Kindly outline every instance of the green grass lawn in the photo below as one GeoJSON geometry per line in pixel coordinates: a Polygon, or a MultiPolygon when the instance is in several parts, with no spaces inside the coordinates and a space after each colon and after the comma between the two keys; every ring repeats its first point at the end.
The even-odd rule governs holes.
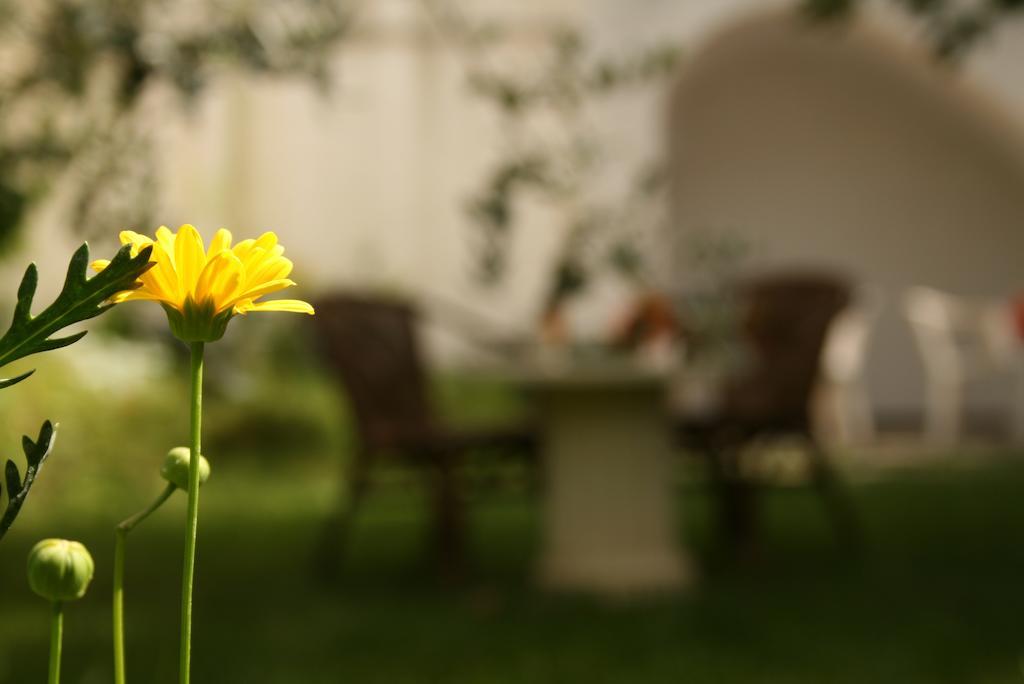
{"type": "MultiPolygon", "coordinates": [[[[325,588],[312,579],[309,556],[316,527],[330,503],[334,483],[312,468],[285,476],[235,465],[220,468],[203,492],[194,637],[194,681],[257,684],[450,682],[482,684],[505,682],[1021,682],[1024,637],[1024,464],[1011,462],[975,469],[943,467],[894,474],[856,489],[870,544],[859,561],[838,552],[812,492],[798,489],[773,492],[766,500],[765,554],[755,565],[737,566],[722,562],[716,553],[705,493],[689,486],[681,493],[680,519],[704,575],[689,595],[620,603],[541,593],[530,580],[539,540],[538,503],[528,495],[502,492],[478,495],[473,505],[475,567],[466,585],[454,589],[435,581],[424,558],[425,520],[419,491],[399,482],[378,488],[361,516],[346,573],[337,587],[325,588]]],[[[33,541],[56,534],[83,540],[95,553],[98,574],[89,595],[66,611],[65,683],[110,682],[110,562],[114,523],[145,503],[143,496],[87,507],[81,497],[29,508],[0,548],[0,682],[26,684],[45,679],[47,609],[25,586],[24,557],[33,541]]],[[[175,682],[183,495],[178,495],[130,538],[127,599],[129,680],[149,684],[175,682]]]]}

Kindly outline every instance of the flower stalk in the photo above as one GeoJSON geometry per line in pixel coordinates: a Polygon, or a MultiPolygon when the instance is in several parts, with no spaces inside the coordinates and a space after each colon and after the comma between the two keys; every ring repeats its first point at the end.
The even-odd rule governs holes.
{"type": "MultiPolygon", "coordinates": [[[[200,458],[194,457],[189,460],[189,481],[181,608],[181,633],[179,665],[179,684],[188,684],[190,680],[190,655],[193,584],[197,535],[200,474],[200,458]]],[[[204,342],[191,342],[191,354],[190,450],[192,455],[201,455],[201,421],[204,342]]]]}
{"type": "Polygon", "coordinates": [[[51,615],[50,646],[48,676],[48,684],[59,684],[62,652],[63,612],[63,605],[61,601],[53,601],[51,615]]]}
{"type": "Polygon", "coordinates": [[[178,488],[170,482],[157,498],[145,509],[120,523],[115,530],[113,597],[113,636],[115,684],[126,684],[124,621],[124,584],[127,535],[131,530],[159,508],[178,488]]]}

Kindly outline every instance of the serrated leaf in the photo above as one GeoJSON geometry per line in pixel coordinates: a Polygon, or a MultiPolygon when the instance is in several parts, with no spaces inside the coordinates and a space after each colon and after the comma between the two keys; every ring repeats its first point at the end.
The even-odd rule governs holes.
{"type": "MultiPolygon", "coordinates": [[[[133,289],[139,276],[152,266],[149,261],[151,248],[145,248],[132,258],[130,246],[123,246],[104,270],[88,279],[89,249],[84,243],[72,256],[61,292],[53,302],[37,316],[32,316],[31,309],[38,282],[38,272],[34,263],[29,265],[19,286],[14,314],[10,327],[0,339],[0,367],[26,356],[59,348],[72,344],[85,336],[84,332],[61,338],[51,338],[55,333],[68,326],[97,316],[109,308],[107,300],[117,292],[133,289]]],[[[12,385],[28,376],[31,372],[9,380],[0,380],[0,388],[12,385]]]]}
{"type": "Polygon", "coordinates": [[[53,350],[67,346],[79,340],[86,335],[86,331],[83,331],[70,336],[62,338],[51,338],[38,345],[38,347],[34,353],[53,350]]]}
{"type": "Polygon", "coordinates": [[[5,466],[5,480],[9,497],[14,498],[21,492],[22,488],[19,471],[15,463],[8,459],[5,466]]]}
{"type": "Polygon", "coordinates": [[[27,378],[33,374],[35,370],[31,370],[18,376],[11,378],[4,379],[0,377],[0,389],[11,386],[27,378]]]}
{"type": "Polygon", "coordinates": [[[22,447],[26,457],[27,462],[32,466],[38,466],[49,455],[54,443],[54,436],[56,428],[48,419],[41,427],[39,436],[35,442],[26,436],[23,436],[22,447]]]}
{"type": "Polygon", "coordinates": [[[36,442],[24,435],[22,442],[27,463],[23,480],[15,463],[9,459],[6,464],[5,473],[8,500],[6,508],[0,520],[0,540],[4,536],[18,515],[43,464],[51,453],[56,437],[56,426],[47,420],[42,425],[36,442]]]}

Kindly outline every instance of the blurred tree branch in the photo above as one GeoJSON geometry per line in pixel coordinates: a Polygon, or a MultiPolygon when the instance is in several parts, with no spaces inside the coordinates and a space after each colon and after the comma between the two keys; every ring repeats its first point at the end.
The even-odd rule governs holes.
{"type": "Polygon", "coordinates": [[[351,14],[342,0],[0,0],[0,153],[0,249],[9,244],[31,205],[52,190],[57,180],[73,173],[72,223],[83,233],[100,220],[109,194],[130,195],[129,201],[152,199],[156,174],[147,166],[147,133],[133,126],[132,116],[149,87],[157,82],[172,86],[186,102],[196,100],[218,69],[232,66],[257,73],[306,76],[326,88],[330,50],[346,35],[351,14]],[[138,179],[128,194],[118,176],[138,179]]]}
{"type": "Polygon", "coordinates": [[[481,283],[496,284],[506,275],[509,242],[517,226],[521,202],[531,197],[557,210],[563,223],[562,246],[544,306],[546,310],[585,288],[592,273],[607,266],[637,278],[645,266],[636,240],[644,225],[663,218],[650,215],[651,199],[662,191],[664,176],[660,159],[647,160],[631,171],[633,178],[624,196],[597,200],[586,191],[608,157],[607,141],[591,119],[596,107],[615,95],[664,83],[675,71],[680,49],[672,44],[657,44],[614,59],[594,55],[582,32],[573,26],[556,24],[543,28],[541,62],[530,68],[512,68],[496,54],[509,29],[499,23],[473,22],[446,0],[421,0],[439,35],[448,41],[462,61],[470,91],[490,105],[501,125],[500,151],[466,205],[476,230],[476,272],[481,283]]]}
{"type": "MultiPolygon", "coordinates": [[[[628,231],[629,225],[652,220],[651,205],[664,189],[664,165],[661,159],[651,159],[645,167],[636,169],[633,187],[626,197],[599,207],[580,194],[603,160],[607,141],[586,122],[589,110],[603,99],[630,88],[658,86],[675,72],[681,46],[671,44],[655,45],[614,61],[595,58],[580,31],[570,26],[550,26],[545,37],[547,60],[531,69],[513,69],[494,55],[509,29],[500,23],[473,22],[449,0],[421,0],[439,35],[448,40],[462,59],[471,91],[490,104],[501,122],[503,148],[466,205],[477,231],[477,269],[482,283],[500,282],[507,267],[508,244],[517,226],[519,205],[527,196],[563,210],[565,225],[564,252],[556,267],[550,298],[554,300],[582,289],[596,266],[593,246],[598,236],[612,236],[598,261],[634,275],[643,270],[643,258],[628,231]]],[[[922,21],[938,56],[947,60],[961,56],[999,24],[1024,10],[1024,0],[979,0],[970,3],[953,0],[887,0],[922,21]]],[[[864,0],[801,0],[803,10],[817,20],[840,20],[858,9],[864,0]]]]}
{"type": "MultiPolygon", "coordinates": [[[[943,59],[955,59],[965,54],[981,40],[990,34],[1000,22],[1016,17],[1024,8],[1024,0],[979,0],[975,2],[964,2],[956,0],[889,0],[890,4],[897,6],[923,22],[928,38],[933,45],[936,55],[943,59]]],[[[850,16],[865,0],[803,0],[805,10],[813,17],[821,19],[840,19],[850,16]]]]}

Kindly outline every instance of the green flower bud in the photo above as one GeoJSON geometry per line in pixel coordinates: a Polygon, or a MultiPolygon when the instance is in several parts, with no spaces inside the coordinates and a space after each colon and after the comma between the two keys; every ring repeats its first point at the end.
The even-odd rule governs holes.
{"type": "MultiPolygon", "coordinates": [[[[183,491],[188,491],[190,459],[190,449],[186,447],[175,447],[169,451],[161,468],[160,474],[163,478],[183,491]]],[[[210,474],[210,467],[206,458],[200,455],[199,472],[199,480],[200,486],[206,482],[210,474]]]]}
{"type": "Polygon", "coordinates": [[[59,539],[47,539],[35,544],[28,557],[28,579],[31,589],[40,596],[51,601],[67,601],[79,599],[85,594],[94,572],[94,562],[88,550],[78,542],[59,539]]]}

